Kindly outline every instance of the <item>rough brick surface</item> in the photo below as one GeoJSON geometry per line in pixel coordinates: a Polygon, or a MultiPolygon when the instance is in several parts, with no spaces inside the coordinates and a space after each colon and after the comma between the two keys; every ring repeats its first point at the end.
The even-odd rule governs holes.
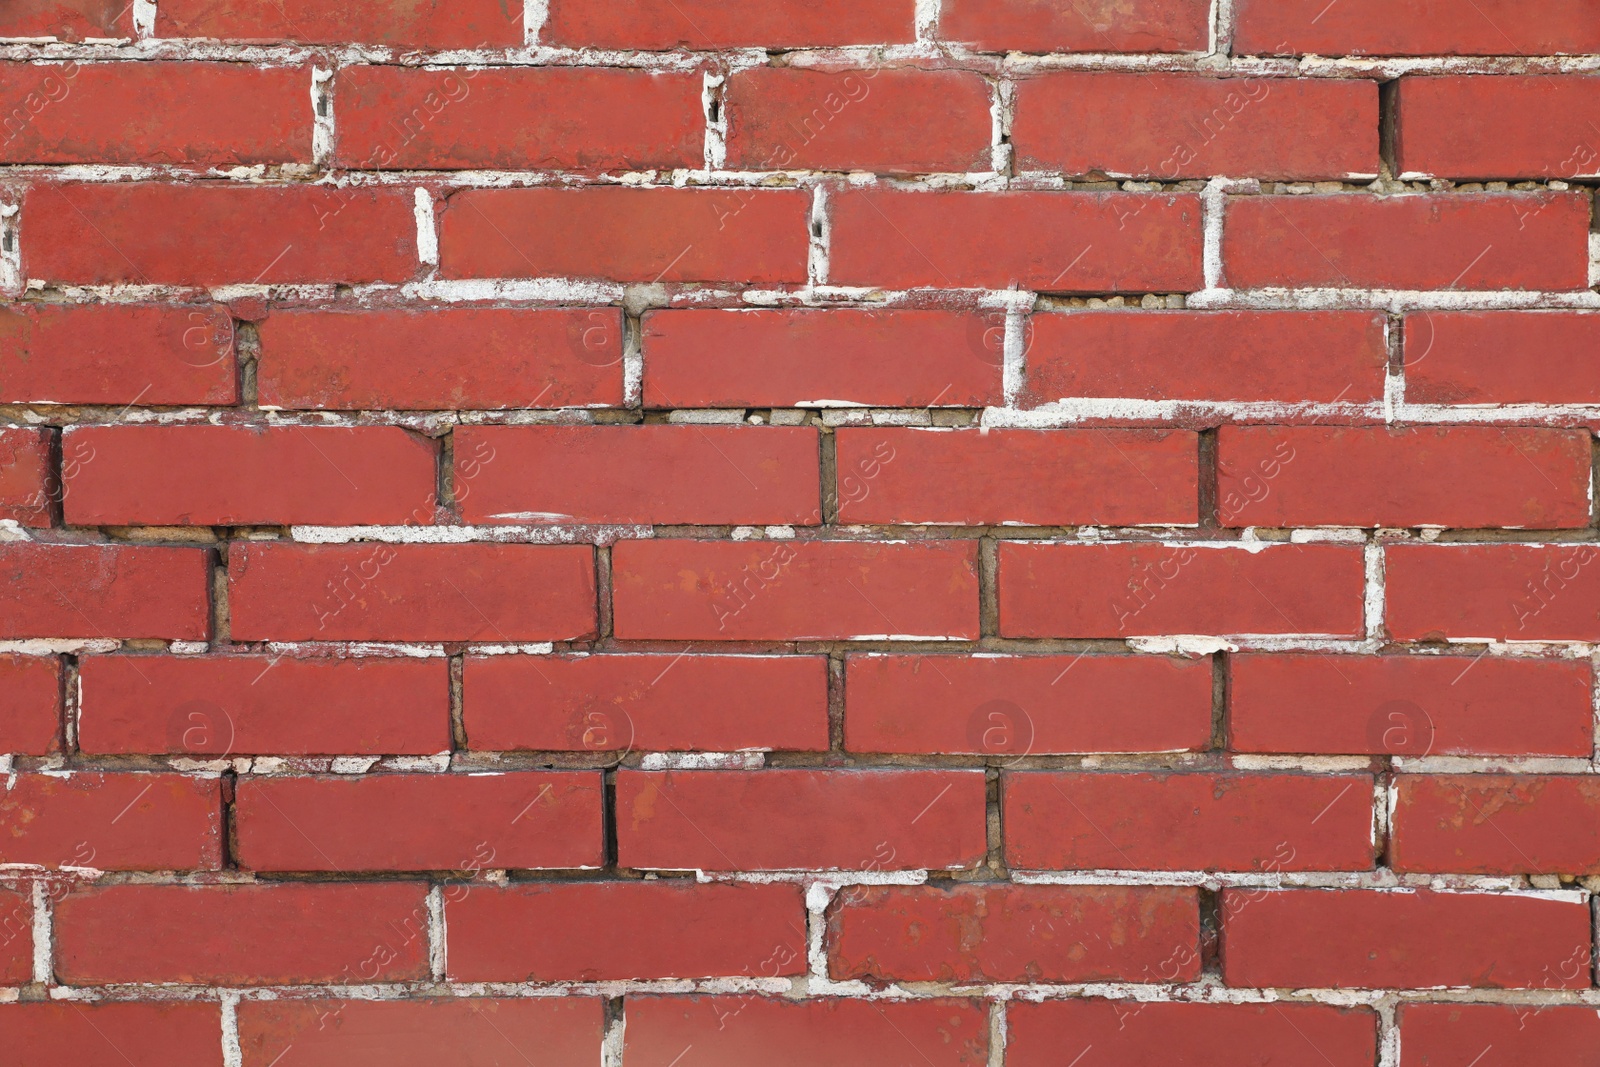
{"type": "Polygon", "coordinates": [[[60,729],[61,680],[62,676],[60,661],[55,657],[0,655],[0,747],[11,753],[46,755],[57,742],[60,729]]]}
{"type": "Polygon", "coordinates": [[[1589,353],[1600,334],[1600,316],[1582,312],[1490,312],[1425,312],[1406,315],[1404,330],[1405,361],[1409,395],[1419,402],[1445,404],[1600,404],[1600,371],[1589,353]]]}
{"type": "Polygon", "coordinates": [[[171,774],[113,773],[75,775],[70,778],[39,774],[16,775],[0,803],[0,824],[6,831],[0,862],[34,864],[47,867],[71,866],[118,870],[210,870],[221,866],[222,797],[219,779],[171,774]]]}

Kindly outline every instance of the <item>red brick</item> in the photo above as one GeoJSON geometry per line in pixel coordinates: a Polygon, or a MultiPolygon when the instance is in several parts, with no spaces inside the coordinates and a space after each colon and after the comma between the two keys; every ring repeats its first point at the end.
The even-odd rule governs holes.
{"type": "Polygon", "coordinates": [[[1600,27],[1588,0],[1545,0],[1534,6],[1522,0],[1477,0],[1467,9],[1425,0],[1343,0],[1329,8],[1325,0],[1237,0],[1234,54],[1407,55],[1547,55],[1557,53],[1585,53],[1600,50],[1600,27]]]}
{"type": "Polygon", "coordinates": [[[55,909],[56,977],[68,984],[97,985],[133,982],[182,983],[234,986],[417,980],[428,976],[427,886],[423,883],[283,883],[251,885],[120,885],[83,889],[60,900],[55,909]]]}
{"type": "Polygon", "coordinates": [[[1218,439],[1220,521],[1229,526],[1500,527],[1546,529],[1588,526],[1591,461],[1588,431],[1479,427],[1352,428],[1330,427],[1223,426],[1218,439]]]}
{"type": "Polygon", "coordinates": [[[826,660],[817,656],[610,655],[472,657],[465,660],[463,708],[468,747],[481,750],[590,751],[649,751],[826,750],[829,740],[826,660]]]}
{"type": "MultiPolygon", "coordinates": [[[[32,974],[33,936],[32,932],[33,912],[31,897],[27,891],[15,891],[0,885],[0,984],[24,984],[30,982],[32,974]]],[[[0,1011],[0,1037],[7,1037],[5,1019],[15,1017],[0,1011]]]]}
{"type": "Polygon", "coordinates": [[[1364,775],[1018,772],[1005,777],[1004,812],[1007,863],[1021,869],[1115,869],[1277,871],[1370,869],[1373,865],[1372,778],[1364,775]]]}
{"type": "Polygon", "coordinates": [[[749,541],[638,540],[618,543],[612,551],[616,637],[632,639],[729,640],[851,639],[871,635],[974,639],[979,635],[976,542],[875,543],[835,541],[749,541]]]}
{"type": "Polygon", "coordinates": [[[70,61],[63,64],[0,63],[0,95],[14,104],[0,148],[0,162],[62,164],[206,164],[217,166],[312,162],[312,114],[308,103],[310,68],[266,68],[240,63],[119,62],[82,64],[70,61]]]}
{"type": "Polygon", "coordinates": [[[234,640],[357,640],[517,642],[576,638],[593,632],[595,624],[595,582],[591,547],[499,544],[357,544],[320,546],[236,543],[229,553],[229,597],[234,640]]]}
{"type": "Polygon", "coordinates": [[[907,42],[914,40],[912,0],[898,0],[864,5],[847,0],[779,0],[754,6],[731,0],[551,0],[549,16],[540,34],[541,43],[574,47],[663,50],[684,47],[700,50],[755,46],[779,49],[907,42]]]}
{"type": "Polygon", "coordinates": [[[756,870],[809,869],[867,870],[950,869],[976,866],[985,853],[985,785],[981,772],[917,770],[832,770],[769,769],[752,772],[724,771],[618,772],[616,790],[620,866],[651,869],[756,870]]]}
{"type": "Polygon", "coordinates": [[[1578,775],[1469,775],[1403,775],[1396,778],[1398,793],[1393,819],[1390,862],[1396,871],[1502,874],[1600,874],[1600,783],[1578,775]]]}
{"type": "Polygon", "coordinates": [[[709,525],[814,524],[820,520],[818,433],[811,427],[656,425],[612,426],[464,426],[455,431],[456,485],[468,481],[468,464],[478,464],[468,493],[460,493],[463,519],[475,523],[619,523],[709,525]]]}
{"type": "Polygon", "coordinates": [[[409,188],[332,188],[307,185],[254,186],[237,183],[193,184],[121,183],[117,184],[35,185],[23,199],[23,260],[26,277],[67,284],[161,284],[212,286],[234,283],[348,283],[407,280],[417,271],[416,226],[409,188]]]}
{"type": "Polygon", "coordinates": [[[77,744],[84,752],[111,754],[168,753],[187,755],[427,755],[451,748],[447,660],[402,658],[315,659],[286,656],[180,656],[86,656],[79,661],[77,744]]]}
{"type": "Polygon", "coordinates": [[[739,311],[687,309],[647,312],[643,319],[646,407],[790,407],[846,404],[891,407],[982,407],[1001,403],[1003,313],[963,313],[933,310],[773,310],[739,311]]]}
{"type": "Polygon", "coordinates": [[[806,920],[803,888],[794,884],[699,884],[679,878],[657,881],[519,885],[508,887],[451,887],[446,890],[450,979],[468,982],[549,982],[744,976],[769,979],[806,973],[806,920]]]}
{"type": "Polygon", "coordinates": [[[58,746],[60,729],[61,685],[61,662],[55,657],[0,655],[0,753],[46,755],[58,746]]]}
{"type": "Polygon", "coordinates": [[[590,997],[550,997],[503,999],[443,997],[400,1002],[351,1000],[295,1001],[242,1001],[238,1008],[239,1038],[245,1067],[267,1067],[279,1056],[296,1067],[337,1067],[360,1062],[409,1067],[448,1063],[455,1067],[508,1067],[512,1064],[537,1062],[542,1067],[588,1067],[599,1058],[603,1026],[603,1000],[590,997]]]}
{"type": "Polygon", "coordinates": [[[896,981],[985,982],[1152,982],[1193,981],[1200,973],[1198,896],[1193,889],[1168,887],[972,884],[931,886],[850,886],[841,890],[829,912],[829,971],[833,977],[896,981]]]}
{"type": "Polygon", "coordinates": [[[1600,150],[1595,149],[1593,121],[1600,118],[1600,109],[1594,106],[1600,79],[1581,75],[1538,75],[1515,77],[1441,76],[1401,78],[1395,144],[1400,171],[1463,178],[1571,178],[1600,172],[1600,150]]]}
{"type": "Polygon", "coordinates": [[[626,1003],[627,1023],[623,1056],[631,1067],[721,1067],[728,1064],[760,1062],[768,1067],[808,1067],[823,1063],[844,1067],[880,1067],[890,1064],[924,1067],[982,1067],[988,1057],[988,1014],[986,1005],[968,1000],[871,1001],[823,997],[797,1001],[748,995],[714,996],[629,996],[626,1003]]]}
{"type": "Polygon", "coordinates": [[[1201,52],[1209,45],[1210,7],[1206,0],[1077,0],[1067,5],[1041,4],[1034,0],[944,0],[938,32],[943,40],[967,42],[987,51],[1062,52],[1201,52]]]}
{"type": "Polygon", "coordinates": [[[1212,682],[1209,657],[1192,660],[1153,656],[1082,655],[974,656],[866,655],[847,657],[845,748],[861,752],[1009,755],[1073,753],[1195,751],[1210,746],[1212,682]]]}
{"type": "Polygon", "coordinates": [[[93,867],[105,870],[213,870],[222,866],[222,797],[219,779],[169,774],[79,772],[64,776],[49,774],[17,774],[0,800],[0,829],[6,840],[0,847],[0,863],[93,867]]]}
{"type": "Polygon", "coordinates": [[[401,48],[471,49],[522,46],[524,38],[521,7],[496,0],[420,0],[349,0],[332,6],[316,0],[284,0],[264,6],[252,0],[169,0],[157,10],[156,37],[200,37],[234,41],[289,42],[297,44],[339,44],[350,42],[401,48]]]}
{"type": "Polygon", "coordinates": [[[371,870],[459,870],[599,867],[604,864],[600,774],[574,771],[497,774],[398,773],[351,777],[251,777],[238,782],[236,806],[237,859],[242,867],[260,870],[328,871],[371,870]]]}
{"type": "Polygon", "coordinates": [[[1030,319],[1026,397],[1033,405],[1084,397],[1128,398],[1152,401],[1252,401],[1364,403],[1382,399],[1387,368],[1386,323],[1384,315],[1357,311],[1299,311],[1151,312],[1114,310],[1032,315],[1030,319]]]}
{"type": "Polygon", "coordinates": [[[1589,203],[1583,194],[1554,192],[1500,195],[1414,194],[1383,196],[1361,193],[1300,196],[1245,196],[1231,199],[1226,208],[1222,255],[1227,285],[1239,288],[1306,287],[1492,290],[1507,289],[1581,290],[1587,286],[1589,203]]]}
{"type": "Polygon", "coordinates": [[[12,542],[0,546],[0,638],[163,638],[181,640],[204,640],[209,634],[209,553],[200,549],[150,546],[41,544],[12,542]]]}
{"type": "Polygon", "coordinates": [[[573,67],[430,70],[392,66],[353,66],[340,72],[337,87],[338,140],[335,164],[366,169],[518,169],[631,170],[703,167],[702,79],[700,75],[573,67]]]}
{"type": "Polygon", "coordinates": [[[998,582],[1001,634],[1012,637],[1115,637],[1170,634],[1321,634],[1356,637],[1362,630],[1364,563],[1360,548],[1342,545],[1255,544],[1249,548],[1211,545],[1036,543],[1002,542],[998,549],[998,582]]]}
{"type": "Polygon", "coordinates": [[[1196,195],[1041,191],[969,192],[882,191],[854,187],[833,198],[829,282],[839,285],[893,288],[934,287],[1021,288],[1054,292],[1171,292],[1195,290],[1202,286],[1200,208],[1196,195]]]}
{"type": "Polygon", "coordinates": [[[1045,1067],[1080,1054],[1082,1067],[1152,1067],[1172,1063],[1176,1053],[1194,1065],[1229,1065],[1233,1067],[1369,1067],[1377,1058],[1377,1015],[1364,1007],[1347,1009],[1306,1003],[1193,1003],[1132,1000],[1063,999],[1036,1003],[1010,1001],[1007,1010],[1007,1062],[1014,1067],[1045,1067]]]}
{"type": "Polygon", "coordinates": [[[1600,640],[1600,617],[1594,613],[1600,594],[1600,550],[1592,543],[1548,546],[1463,544],[1392,546],[1385,549],[1387,628],[1395,640],[1425,640],[1445,636],[1457,639],[1552,640],[1600,640]]]}
{"type": "Polygon", "coordinates": [[[1446,987],[1571,989],[1589,987],[1590,934],[1588,904],[1571,899],[1540,899],[1520,894],[1445,893],[1422,890],[1298,890],[1224,889],[1221,902],[1223,978],[1228,986],[1399,988],[1446,987]]]}
{"type": "Polygon", "coordinates": [[[65,451],[92,452],[96,459],[66,471],[64,500],[65,522],[74,525],[339,525],[429,523],[434,517],[437,447],[434,442],[397,427],[98,426],[70,428],[63,437],[65,451]]]}
{"type": "Polygon", "coordinates": [[[131,37],[133,33],[131,7],[125,0],[14,0],[0,15],[0,37],[55,37],[62,40],[80,41],[90,37],[108,38],[131,37]]]}
{"type": "Polygon", "coordinates": [[[1230,658],[1229,747],[1244,752],[1335,754],[1566,756],[1589,758],[1593,749],[1593,670],[1585,661],[1512,659],[1489,656],[1365,656],[1243,653],[1230,658]]]}
{"type": "Polygon", "coordinates": [[[622,403],[622,315],[619,309],[450,308],[378,309],[349,313],[319,311],[277,311],[260,323],[261,352],[258,363],[259,398],[264,406],[323,409],[475,409],[618,406],[622,403]]]}
{"type": "Polygon", "coordinates": [[[145,405],[236,404],[233,322],[224,308],[211,305],[181,306],[0,304],[0,402],[15,403],[145,405]]]}
{"type": "Polygon", "coordinates": [[[1158,72],[1114,73],[1062,71],[1018,80],[1012,135],[1021,168],[1081,175],[1095,173],[1171,180],[1240,174],[1279,179],[1334,179],[1376,176],[1378,169],[1378,87],[1368,80],[1229,78],[1158,72]]]}
{"type": "Polygon", "coordinates": [[[1600,341],[1600,316],[1581,312],[1544,311],[1426,312],[1407,314],[1404,329],[1404,352],[1407,400],[1416,403],[1461,404],[1600,404],[1600,365],[1592,356],[1600,341]]]}
{"type": "Polygon", "coordinates": [[[26,1064],[132,1064],[138,1067],[159,1064],[169,1067],[219,1067],[221,1063],[221,1019],[218,1004],[201,1002],[136,1002],[86,1003],[75,1001],[6,1004],[0,1011],[0,1044],[26,1064]]]}
{"type": "Polygon", "coordinates": [[[555,276],[641,282],[719,281],[739,283],[801,283],[807,278],[809,194],[798,190],[634,188],[593,186],[581,189],[543,188],[471,189],[454,194],[440,217],[440,276],[446,278],[555,276]]]}
{"type": "Polygon", "coordinates": [[[728,129],[727,162],[731,168],[758,170],[853,170],[886,173],[969,172],[991,170],[991,127],[989,87],[981,75],[963,71],[925,71],[912,68],[827,71],[790,67],[757,67],[733,73],[727,84],[728,129]]]}
{"type": "Polygon", "coordinates": [[[0,521],[12,521],[27,527],[47,527],[51,524],[50,507],[54,480],[50,456],[51,434],[45,429],[0,427],[0,521]]]}
{"type": "Polygon", "coordinates": [[[1130,430],[887,429],[840,429],[835,436],[840,523],[1008,525],[1194,525],[1198,520],[1198,436],[1192,433],[1130,430]]]}
{"type": "Polygon", "coordinates": [[[1592,1053],[1600,1034],[1600,1016],[1593,1008],[1578,1006],[1540,1008],[1530,1005],[1404,1004],[1397,1008],[1401,1040],[1401,1067],[1447,1067],[1468,1062],[1479,1056],[1478,1067],[1514,1067],[1521,1064],[1541,1062],[1580,1063],[1592,1053]]]}

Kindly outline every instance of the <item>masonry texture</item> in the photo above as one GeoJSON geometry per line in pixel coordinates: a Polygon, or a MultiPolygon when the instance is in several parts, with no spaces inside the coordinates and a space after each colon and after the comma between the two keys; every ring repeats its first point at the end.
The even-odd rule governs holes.
{"type": "Polygon", "coordinates": [[[1600,554],[1594,429],[1600,426],[1600,1],[1526,0],[131,0],[2,0],[0,26],[0,1064],[28,1067],[517,1067],[1499,1067],[1600,1063],[1594,893],[1600,892],[1600,554]]]}

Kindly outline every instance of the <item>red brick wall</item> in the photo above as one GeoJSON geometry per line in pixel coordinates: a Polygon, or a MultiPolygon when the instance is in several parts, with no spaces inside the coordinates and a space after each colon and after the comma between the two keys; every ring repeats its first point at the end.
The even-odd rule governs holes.
{"type": "Polygon", "coordinates": [[[1600,2],[1577,0],[138,0],[7,0],[0,8],[0,1033],[0,1064],[315,1067],[352,1064],[578,1067],[1486,1067],[1597,1062],[1593,890],[1600,888],[1600,767],[1595,758],[1600,599],[1593,429],[1600,424],[1600,318],[1592,198],[1600,172],[1600,2]]]}

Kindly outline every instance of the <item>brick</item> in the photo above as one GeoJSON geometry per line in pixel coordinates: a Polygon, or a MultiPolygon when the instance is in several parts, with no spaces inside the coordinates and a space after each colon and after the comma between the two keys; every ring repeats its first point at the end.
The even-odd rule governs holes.
{"type": "Polygon", "coordinates": [[[988,1056],[987,1006],[971,1000],[870,1001],[825,997],[797,1001],[745,994],[718,996],[629,996],[626,1007],[628,1019],[623,1054],[631,1067],[669,1067],[676,1058],[680,1067],[715,1067],[722,1064],[760,1062],[773,1067],[805,1067],[823,1062],[844,1067],[878,1067],[885,1064],[915,1064],[924,1067],[982,1067],[988,1056]]]}
{"type": "Polygon", "coordinates": [[[1556,192],[1502,195],[1408,194],[1385,196],[1359,193],[1300,196],[1250,196],[1231,198],[1226,208],[1222,253],[1226,284],[1235,288],[1298,287],[1494,290],[1534,289],[1573,290],[1587,287],[1589,203],[1582,194],[1556,192]]]}
{"type": "Polygon", "coordinates": [[[1330,9],[1323,0],[1239,0],[1235,13],[1234,54],[1405,55],[1541,55],[1600,51],[1600,29],[1586,0],[1548,0],[1532,6],[1520,0],[1475,0],[1476,7],[1454,18],[1441,16],[1456,12],[1426,0],[1344,0],[1330,9]]]}
{"type": "Polygon", "coordinates": [[[818,431],[809,427],[658,425],[611,426],[466,426],[455,431],[456,485],[468,482],[468,464],[479,464],[468,493],[458,491],[464,520],[473,523],[618,523],[708,525],[814,524],[821,520],[818,431]]]}
{"type": "Polygon", "coordinates": [[[313,546],[259,543],[234,545],[229,555],[229,597],[234,640],[357,640],[517,642],[576,638],[593,632],[595,625],[595,580],[590,546],[494,544],[360,544],[313,546]]]}
{"type": "Polygon", "coordinates": [[[1083,1067],[1155,1067],[1172,1062],[1175,1049],[1195,1065],[1227,1064],[1236,1067],[1368,1067],[1377,1056],[1377,1016],[1372,1010],[1300,1003],[1194,1003],[1130,1000],[1062,999],[1036,1003],[1013,1001],[1007,1007],[1007,1058],[1012,1067],[1041,1067],[1081,1053],[1083,1067]]]}
{"type": "Polygon", "coordinates": [[[69,428],[63,438],[66,454],[90,452],[97,458],[66,471],[64,505],[66,523],[77,525],[332,525],[429,523],[435,504],[437,447],[435,442],[397,427],[98,426],[69,428]]]}
{"type": "Polygon", "coordinates": [[[354,1062],[379,1062],[397,1067],[422,1067],[427,1064],[448,1063],[455,1067],[505,1067],[513,1063],[535,1062],[550,1067],[589,1067],[599,1055],[603,1030],[603,1000],[591,997],[549,997],[504,999],[444,997],[402,1001],[325,1000],[317,1001],[241,1001],[238,1012],[239,1038],[245,1067],[265,1067],[294,1049],[288,1061],[299,1067],[337,1067],[354,1062]]]}
{"type": "Polygon", "coordinates": [[[1585,661],[1514,659],[1486,656],[1366,656],[1242,653],[1230,658],[1229,747],[1237,751],[1266,753],[1482,756],[1561,756],[1589,758],[1593,749],[1593,669],[1585,661]]]}
{"type": "Polygon", "coordinates": [[[829,973],[836,978],[892,981],[1003,982],[1192,981],[1200,975],[1198,894],[1190,888],[1114,886],[970,885],[928,886],[848,886],[840,891],[828,913],[829,973]]]}
{"type": "Polygon", "coordinates": [[[307,104],[310,68],[266,68],[238,63],[148,62],[68,63],[58,64],[0,63],[0,95],[14,104],[4,139],[0,141],[0,161],[7,163],[64,164],[203,164],[219,166],[312,162],[312,113],[307,104]]]}
{"type": "Polygon", "coordinates": [[[543,188],[467,189],[452,196],[440,217],[440,276],[445,278],[554,276],[642,282],[719,281],[734,283],[802,283],[807,279],[809,194],[796,190],[633,188],[596,186],[579,189],[543,188]]]}
{"type": "Polygon", "coordinates": [[[100,754],[170,753],[192,756],[259,755],[427,755],[451,748],[448,663],[442,658],[420,659],[393,657],[311,659],[284,655],[86,656],[79,660],[77,740],[82,752],[100,754]]]}
{"type": "Polygon", "coordinates": [[[1223,78],[1159,72],[1115,73],[1060,71],[1018,80],[1012,134],[1020,168],[1078,175],[1099,174],[1155,178],[1163,181],[1240,174],[1279,179],[1341,179],[1375,177],[1379,170],[1377,85],[1365,80],[1266,78],[1223,78]]]}
{"type": "Polygon", "coordinates": [[[938,32],[943,40],[966,42],[986,51],[1061,52],[1200,52],[1208,47],[1211,8],[1205,0],[1087,0],[1062,6],[1038,4],[1035,0],[944,0],[938,32]]]}
{"type": "Polygon", "coordinates": [[[1398,988],[1452,987],[1569,989],[1589,987],[1590,942],[1588,904],[1568,898],[1540,898],[1522,894],[1445,893],[1422,890],[1298,890],[1224,889],[1221,900],[1223,979],[1228,986],[1398,988]]]}
{"type": "Polygon", "coordinates": [[[908,0],[863,5],[844,0],[780,0],[754,7],[729,0],[554,0],[540,35],[541,43],[573,47],[662,50],[684,47],[699,50],[754,46],[778,49],[909,42],[913,41],[913,4],[908,0]]]}
{"type": "Polygon", "coordinates": [[[264,284],[405,281],[417,272],[416,226],[409,188],[333,188],[305,185],[175,184],[143,183],[35,185],[24,195],[24,274],[30,278],[66,284],[160,284],[214,286],[232,283],[264,284]]]}
{"type": "Polygon", "coordinates": [[[0,753],[34,755],[45,755],[59,747],[61,724],[60,715],[62,674],[60,662],[55,656],[0,655],[0,753]]]}
{"type": "Polygon", "coordinates": [[[1580,1062],[1591,1053],[1600,1034],[1600,1015],[1591,1008],[1579,1006],[1537,1008],[1531,1005],[1407,1004],[1399,1006],[1397,1015],[1401,1036],[1401,1067],[1445,1067],[1449,1064],[1470,1062],[1472,1056],[1480,1056],[1479,1067],[1506,1067],[1529,1062],[1580,1062]]]}
{"type": "Polygon", "coordinates": [[[238,986],[326,983],[353,984],[424,979],[428,976],[427,887],[424,883],[282,883],[251,885],[121,885],[81,889],[55,904],[56,979],[69,984],[100,985],[134,982],[179,983],[238,986]]]}
{"type": "Polygon", "coordinates": [[[891,407],[979,407],[1000,404],[1004,313],[966,313],[936,310],[841,310],[770,310],[736,311],[697,309],[649,311],[643,317],[643,350],[647,367],[643,387],[645,407],[781,407],[851,405],[891,407]]]}
{"type": "Polygon", "coordinates": [[[826,71],[793,67],[757,67],[736,72],[728,78],[726,105],[728,112],[727,163],[732,168],[756,170],[822,170],[906,173],[989,171],[992,167],[989,87],[982,76],[966,71],[925,71],[912,68],[826,71]]]}
{"type": "Polygon", "coordinates": [[[768,979],[806,973],[806,918],[803,888],[792,884],[699,884],[679,878],[657,881],[518,885],[504,888],[474,886],[447,893],[446,917],[450,936],[449,978],[464,982],[591,981],[742,976],[768,979]]]}
{"type": "Polygon", "coordinates": [[[1444,404],[1600,404],[1600,365],[1591,356],[1600,339],[1600,315],[1578,312],[1427,312],[1408,313],[1404,326],[1404,354],[1407,398],[1410,402],[1444,404]]]}
{"type": "Polygon", "coordinates": [[[1390,861],[1395,870],[1495,874],[1588,874],[1600,872],[1600,828],[1595,817],[1600,807],[1600,784],[1578,775],[1404,775],[1398,776],[1390,861]]]}
{"type": "Polygon", "coordinates": [[[619,863],[623,867],[682,870],[856,870],[951,869],[975,867],[986,851],[983,774],[969,771],[768,769],[752,772],[724,771],[618,772],[616,787],[619,863]]]}
{"type": "Polygon", "coordinates": [[[0,304],[0,402],[15,403],[146,405],[233,404],[238,400],[234,361],[234,327],[226,309],[212,305],[175,306],[0,304]]]}
{"type": "Polygon", "coordinates": [[[1007,755],[1013,756],[1067,753],[1196,751],[1210,746],[1212,680],[1209,658],[1191,660],[1154,656],[1083,655],[971,656],[862,655],[846,658],[845,748],[861,752],[1007,755]]]}
{"type": "Polygon", "coordinates": [[[1181,292],[1202,287],[1200,206],[1194,194],[1097,193],[1044,191],[990,192],[881,191],[855,187],[833,198],[829,282],[839,285],[862,285],[895,289],[921,287],[1021,288],[1052,292],[1181,292]]]}
{"type": "Polygon", "coordinates": [[[1550,640],[1600,640],[1600,619],[1593,607],[1600,599],[1600,551],[1592,542],[1566,545],[1442,545],[1390,546],[1385,549],[1387,629],[1396,640],[1429,640],[1444,636],[1457,639],[1550,640]]]}
{"type": "Polygon", "coordinates": [[[1035,314],[1030,317],[1024,402],[1029,406],[1082,397],[1128,398],[1151,401],[1200,401],[1360,403],[1381,400],[1387,371],[1386,322],[1384,315],[1357,311],[1075,311],[1059,314],[1035,314]]]}
{"type": "Polygon", "coordinates": [[[619,309],[449,308],[374,309],[351,313],[315,310],[275,311],[258,325],[261,347],[257,370],[261,404],[272,407],[352,410],[369,409],[481,409],[621,406],[623,318],[619,309]]]}
{"type": "Polygon", "coordinates": [[[0,863],[90,867],[106,870],[213,870],[222,867],[222,797],[219,779],[170,774],[76,772],[67,777],[50,774],[15,774],[0,802],[0,826],[6,841],[0,848],[0,863]]]}
{"type": "MultiPolygon", "coordinates": [[[[23,891],[15,891],[0,885],[0,985],[17,985],[29,983],[32,976],[33,944],[33,910],[31,896],[23,891]]],[[[6,1019],[16,1017],[8,1013],[0,1013],[0,1036],[6,1036],[6,1019]]]]}
{"type": "Polygon", "coordinates": [[[0,16],[0,38],[21,38],[53,37],[61,40],[78,41],[91,37],[108,38],[131,37],[133,32],[131,6],[120,0],[14,0],[0,16]]]}
{"type": "Polygon", "coordinates": [[[0,1044],[19,1057],[17,1062],[32,1064],[109,1064],[115,1062],[137,1065],[160,1064],[169,1067],[221,1067],[221,1014],[215,1002],[135,1002],[87,1003],[76,1001],[49,1001],[6,1005],[0,1012],[0,1044]]]}
{"type": "Polygon", "coordinates": [[[1218,495],[1221,522],[1226,526],[1497,527],[1546,529],[1583,527],[1589,524],[1591,461],[1588,431],[1477,427],[1348,428],[1336,427],[1222,427],[1218,436],[1218,495]]]}
{"type": "Polygon", "coordinates": [[[1499,77],[1404,77],[1399,83],[1396,153],[1401,172],[1465,178],[1570,178],[1600,173],[1600,154],[1594,146],[1593,120],[1600,119],[1600,111],[1594,105],[1600,79],[1581,75],[1536,75],[1499,77]]]}
{"type": "Polygon", "coordinates": [[[1372,780],[1369,776],[1254,773],[1141,773],[1017,772],[1006,775],[1003,800],[1007,863],[1020,869],[1282,870],[1361,870],[1373,868],[1372,780]]]}
{"type": "Polygon", "coordinates": [[[1088,430],[860,428],[838,430],[835,435],[840,523],[983,525],[1192,525],[1198,522],[1198,436],[1194,433],[1129,430],[1088,430]]]}
{"type": "Polygon", "coordinates": [[[836,541],[755,541],[634,540],[613,547],[615,635],[621,639],[768,640],[852,639],[885,634],[889,639],[940,638],[975,639],[978,635],[977,546],[972,542],[873,543],[836,541]]]}
{"type": "Polygon", "coordinates": [[[0,546],[0,638],[163,638],[181,640],[205,640],[209,634],[209,553],[200,549],[151,546],[47,544],[12,542],[0,546]]]}
{"type": "Polygon", "coordinates": [[[1250,549],[1209,545],[1035,543],[1001,542],[998,548],[999,632],[1008,637],[1116,637],[1171,634],[1320,634],[1354,637],[1362,631],[1364,564],[1360,548],[1342,545],[1254,545],[1250,549]]]}
{"type": "Polygon", "coordinates": [[[398,773],[351,777],[250,777],[238,782],[235,824],[238,863],[247,869],[304,871],[592,868],[604,865],[600,774],[576,771],[499,774],[398,773]]]}
{"type": "Polygon", "coordinates": [[[702,80],[698,75],[576,67],[429,70],[394,66],[354,66],[340,72],[337,85],[338,141],[334,156],[336,165],[369,169],[563,169],[596,171],[698,168],[703,166],[702,80]]]}
{"type": "Polygon", "coordinates": [[[156,37],[199,37],[230,41],[287,42],[298,44],[342,44],[347,42],[415,49],[466,49],[522,46],[524,38],[521,7],[494,0],[403,2],[399,0],[355,0],[331,6],[314,0],[284,0],[264,7],[252,0],[170,0],[156,12],[156,37]]]}
{"type": "Polygon", "coordinates": [[[56,495],[50,455],[51,433],[45,429],[0,427],[0,521],[11,521],[27,527],[48,527],[51,523],[51,502],[56,495]]]}
{"type": "Polygon", "coordinates": [[[464,668],[463,712],[468,748],[495,751],[653,751],[826,750],[829,742],[827,662],[820,656],[608,655],[575,656],[468,656],[464,668]]]}

